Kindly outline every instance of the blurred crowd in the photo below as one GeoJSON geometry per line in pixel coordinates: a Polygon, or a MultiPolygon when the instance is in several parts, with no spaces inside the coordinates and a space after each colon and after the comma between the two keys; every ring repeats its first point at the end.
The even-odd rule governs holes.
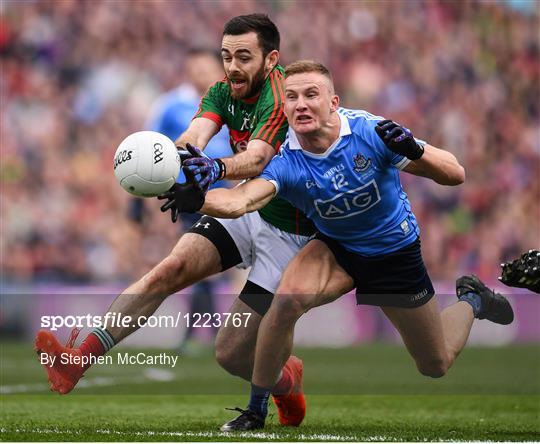
{"type": "Polygon", "coordinates": [[[330,66],[344,107],[363,109],[393,119],[411,128],[416,136],[454,153],[467,170],[466,183],[456,188],[444,188],[424,179],[401,175],[421,227],[424,256],[433,279],[450,281],[463,272],[474,272],[490,282],[498,276],[498,263],[540,244],[540,104],[539,7],[537,2],[422,1],[311,1],[81,0],[27,1],[4,1],[0,7],[1,97],[1,269],[3,281],[100,283],[135,279],[150,268],[173,247],[181,231],[159,209],[159,201],[149,200],[143,222],[130,216],[130,197],[115,182],[112,165],[114,151],[124,136],[141,129],[157,96],[185,81],[184,55],[191,45],[219,48],[223,24],[234,15],[266,11],[281,29],[283,65],[299,58],[314,58],[330,66]]]}

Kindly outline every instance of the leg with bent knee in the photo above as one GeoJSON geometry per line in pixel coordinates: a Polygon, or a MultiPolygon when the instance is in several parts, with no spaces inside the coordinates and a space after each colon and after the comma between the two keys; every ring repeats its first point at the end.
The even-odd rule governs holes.
{"type": "Polygon", "coordinates": [[[311,240],[288,265],[269,311],[261,322],[257,341],[255,367],[252,381],[255,385],[268,388],[272,388],[283,365],[290,355],[293,345],[294,327],[298,319],[311,308],[329,303],[336,299],[353,288],[353,280],[338,264],[333,254],[325,244],[318,240],[311,240]]]}
{"type": "MultiPolygon", "coordinates": [[[[273,299],[273,294],[249,280],[230,310],[231,313],[250,314],[248,323],[239,328],[230,324],[221,328],[216,341],[216,358],[222,367],[230,373],[250,381],[253,371],[255,348],[258,330],[262,318],[267,312],[273,299]]],[[[303,363],[299,358],[291,355],[281,369],[279,379],[271,392],[277,409],[279,420],[282,425],[300,425],[305,415],[305,403],[302,395],[295,392],[295,387],[301,386],[303,363]]],[[[223,425],[222,431],[230,431],[249,430],[260,427],[265,424],[263,417],[253,413],[249,405],[246,410],[238,409],[241,414],[237,417],[223,425]]],[[[265,405],[269,395],[266,393],[263,400],[265,405]]],[[[254,403],[259,405],[260,401],[254,403]]]]}
{"type": "Polygon", "coordinates": [[[465,345],[474,320],[473,311],[469,304],[459,301],[440,312],[435,298],[431,298],[427,303],[419,307],[413,308],[381,307],[384,312],[400,333],[409,352],[415,361],[419,371],[424,375],[436,378],[441,377],[446,374],[458,355],[465,345]]]}
{"type": "Polygon", "coordinates": [[[227,372],[235,376],[239,376],[247,381],[251,381],[255,352],[255,346],[257,338],[257,334],[262,317],[244,302],[237,298],[228,311],[233,315],[240,313],[243,317],[246,312],[250,314],[247,324],[243,322],[240,327],[235,326],[232,322],[222,325],[216,337],[215,348],[216,360],[227,372]]]}
{"type": "MultiPolygon", "coordinates": [[[[107,313],[120,314],[123,320],[128,316],[135,322],[128,322],[126,327],[117,324],[94,329],[86,338],[78,348],[73,348],[76,334],[72,335],[66,346],[62,346],[52,332],[42,330],[38,332],[35,342],[35,350],[53,357],[68,354],[74,356],[98,357],[104,354],[117,343],[138,329],[142,324],[139,320],[148,318],[156,311],[166,297],[206,277],[221,271],[221,258],[214,244],[200,234],[188,233],[182,237],[169,255],[141,279],[129,287],[115,299],[107,313]]],[[[52,390],[65,394],[71,391],[91,364],[82,366],[77,364],[59,365],[45,367],[52,390]]],[[[102,319],[108,319],[106,314],[102,319]]]]}
{"type": "MultiPolygon", "coordinates": [[[[261,322],[258,333],[252,382],[252,390],[249,409],[264,417],[267,413],[266,406],[268,395],[278,380],[282,368],[292,352],[295,323],[302,315],[310,309],[330,302],[338,298],[353,287],[353,280],[337,263],[335,257],[326,245],[318,240],[311,240],[289,264],[286,269],[279,287],[269,310],[261,322]]],[[[301,401],[304,407],[302,414],[290,421],[290,425],[298,425],[305,413],[305,405],[301,391],[301,367],[294,376],[298,383],[297,392],[290,395],[301,396],[301,401]]]]}
{"type": "Polygon", "coordinates": [[[229,431],[250,430],[263,427],[267,413],[267,405],[271,392],[278,409],[279,420],[282,425],[298,426],[304,418],[306,410],[302,387],[303,366],[301,360],[291,355],[295,322],[309,309],[332,301],[353,287],[353,281],[338,265],[333,255],[325,244],[318,240],[312,240],[290,261],[283,275],[282,280],[270,307],[260,323],[257,335],[250,401],[246,410],[238,409],[242,414],[224,425],[220,430],[229,431]]]}
{"type": "MultiPolygon", "coordinates": [[[[140,316],[151,316],[161,304],[169,295],[179,291],[198,281],[221,271],[221,260],[218,251],[212,242],[199,234],[191,233],[186,233],[181,238],[168,256],[138,281],[130,286],[114,300],[108,311],[131,316],[133,320],[140,316]]],[[[139,328],[134,323],[130,323],[129,327],[113,326],[106,329],[117,343],[139,328]]]]}

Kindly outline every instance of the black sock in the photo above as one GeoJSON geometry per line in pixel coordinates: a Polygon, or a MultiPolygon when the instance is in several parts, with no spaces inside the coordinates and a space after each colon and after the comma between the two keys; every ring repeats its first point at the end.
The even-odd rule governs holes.
{"type": "Polygon", "coordinates": [[[252,384],[251,387],[250,400],[248,405],[248,409],[266,419],[268,412],[268,402],[270,394],[270,390],[252,384]]]}

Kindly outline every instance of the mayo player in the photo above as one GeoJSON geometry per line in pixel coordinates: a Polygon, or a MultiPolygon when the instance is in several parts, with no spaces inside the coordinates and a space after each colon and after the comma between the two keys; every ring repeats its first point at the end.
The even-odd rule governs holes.
{"type": "Polygon", "coordinates": [[[271,306],[260,324],[257,340],[251,399],[260,399],[260,405],[252,409],[254,415],[264,416],[264,404],[279,377],[280,370],[291,353],[295,323],[307,310],[328,303],[356,287],[357,303],[379,306],[400,333],[421,374],[436,378],[446,373],[465,344],[474,319],[486,319],[501,324],[510,324],[514,318],[512,308],[504,297],[490,290],[474,275],[460,277],[456,283],[458,301],[440,312],[434,297],[434,289],[422,259],[418,225],[400,181],[399,170],[429,178],[442,185],[459,185],[465,181],[464,169],[453,155],[414,138],[409,130],[390,120],[384,120],[369,113],[340,108],[329,71],[321,64],[309,60],[290,64],[285,71],[285,110],[289,123],[288,138],[260,177],[231,190],[213,190],[207,193],[201,212],[218,217],[238,217],[263,206],[275,196],[283,197],[305,213],[315,222],[318,232],[287,266],[271,306]]]}
{"type": "MultiPolygon", "coordinates": [[[[243,316],[250,315],[245,327],[237,328],[231,324],[221,326],[216,339],[216,359],[230,374],[251,380],[258,327],[271,302],[285,266],[306,243],[314,228],[310,220],[283,199],[275,199],[259,211],[234,220],[221,220],[204,216],[185,233],[167,256],[150,271],[123,291],[113,302],[108,311],[137,319],[148,319],[168,296],[205,278],[235,266],[251,267],[245,286],[228,311],[243,316]]],[[[279,64],[280,33],[274,23],[265,14],[251,14],[232,18],[224,27],[220,51],[226,77],[212,86],[205,95],[198,111],[188,127],[176,141],[177,146],[199,153],[204,149],[224,124],[228,127],[231,145],[236,155],[215,160],[205,156],[185,160],[185,164],[195,163],[201,172],[199,188],[206,188],[219,179],[244,179],[259,175],[284,141],[288,127],[283,108],[283,69],[279,64]]],[[[101,356],[140,327],[138,322],[94,329],[78,347],[74,347],[75,336],[71,337],[66,347],[62,346],[51,331],[38,331],[35,342],[36,351],[53,356],[62,355],[101,356]]],[[[301,359],[291,356],[281,371],[280,381],[273,396],[281,425],[299,425],[305,417],[304,396],[295,388],[301,385],[303,366],[301,359]]],[[[45,368],[52,389],[64,395],[72,391],[89,366],[57,365],[45,368]]],[[[194,202],[196,189],[192,182],[184,185],[176,184],[163,198],[167,199],[162,208],[176,222],[178,214],[177,202],[194,202]]],[[[249,413],[249,407],[221,428],[225,431],[249,430],[261,427],[265,424],[249,413]]]]}

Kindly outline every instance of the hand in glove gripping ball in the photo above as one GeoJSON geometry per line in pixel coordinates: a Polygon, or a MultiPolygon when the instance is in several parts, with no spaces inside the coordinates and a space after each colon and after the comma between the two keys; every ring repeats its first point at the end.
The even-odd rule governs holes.
{"type": "Polygon", "coordinates": [[[184,171],[189,170],[192,172],[193,176],[198,178],[197,181],[202,190],[206,191],[210,185],[225,177],[226,173],[226,169],[225,165],[221,159],[214,159],[207,156],[199,149],[187,143],[186,146],[187,151],[181,151],[180,154],[184,171]]]}
{"type": "Polygon", "coordinates": [[[177,222],[179,213],[196,213],[204,204],[206,191],[201,188],[193,173],[187,168],[183,168],[186,179],[186,183],[182,184],[176,183],[171,187],[171,189],[157,198],[161,200],[168,199],[161,207],[161,211],[164,212],[171,210],[171,219],[173,223],[177,222]]]}

